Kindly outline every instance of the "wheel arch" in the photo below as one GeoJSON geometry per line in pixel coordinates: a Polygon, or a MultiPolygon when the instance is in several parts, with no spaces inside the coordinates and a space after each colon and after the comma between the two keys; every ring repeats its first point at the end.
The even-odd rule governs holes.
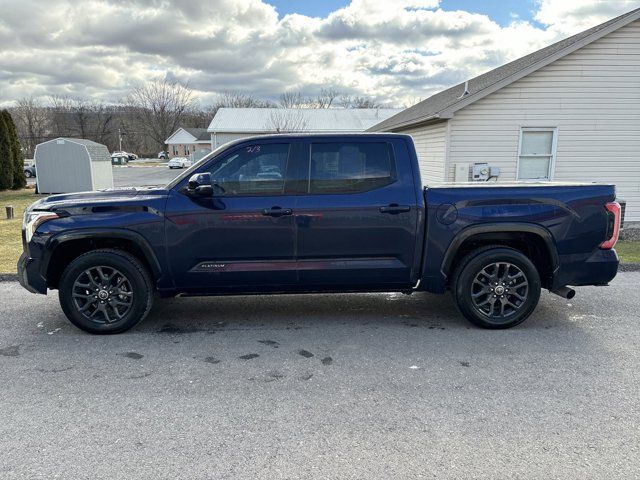
{"type": "Polygon", "coordinates": [[[57,288],[60,277],[66,265],[75,258],[91,250],[105,248],[117,248],[128,252],[140,260],[147,269],[154,280],[158,280],[162,273],[162,268],[155,253],[146,239],[140,234],[131,230],[115,228],[91,228],[74,231],[62,232],[49,239],[45,247],[41,262],[41,275],[46,279],[48,288],[57,288]]]}
{"type": "Polygon", "coordinates": [[[446,251],[441,266],[441,273],[449,284],[452,273],[455,269],[458,262],[473,250],[488,245],[506,246],[516,249],[530,258],[538,270],[544,287],[548,288],[552,285],[553,279],[559,265],[559,259],[553,235],[545,228],[537,224],[509,223],[504,222],[470,226],[460,231],[453,239],[446,251]]]}

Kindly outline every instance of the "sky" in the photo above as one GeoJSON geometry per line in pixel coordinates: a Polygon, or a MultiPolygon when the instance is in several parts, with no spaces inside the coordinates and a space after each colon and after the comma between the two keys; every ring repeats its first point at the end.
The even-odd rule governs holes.
{"type": "Polygon", "coordinates": [[[286,89],[312,96],[327,87],[352,95],[366,95],[383,104],[402,107],[580,31],[639,7],[640,0],[327,0],[0,0],[0,104],[9,105],[27,95],[46,101],[53,95],[64,95],[109,103],[120,101],[136,86],[151,80],[170,79],[188,83],[203,107],[212,102],[221,91],[243,91],[264,99],[275,99],[286,89]]]}

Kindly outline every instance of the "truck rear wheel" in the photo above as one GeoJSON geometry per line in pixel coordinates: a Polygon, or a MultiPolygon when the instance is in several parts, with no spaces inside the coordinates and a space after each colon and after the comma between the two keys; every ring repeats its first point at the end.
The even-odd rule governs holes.
{"type": "Polygon", "coordinates": [[[469,321],[478,326],[490,329],[504,329],[518,325],[529,317],[538,304],[541,288],[540,278],[537,270],[529,258],[515,249],[499,246],[491,246],[473,251],[462,260],[454,272],[452,285],[453,293],[458,308],[469,321]]]}
{"type": "Polygon", "coordinates": [[[115,249],[103,249],[91,251],[81,255],[71,262],[63,272],[59,285],[59,300],[65,315],[77,327],[93,334],[112,334],[124,332],[137,324],[148,314],[153,302],[153,291],[151,279],[145,268],[137,258],[123,251],[115,249]]]}

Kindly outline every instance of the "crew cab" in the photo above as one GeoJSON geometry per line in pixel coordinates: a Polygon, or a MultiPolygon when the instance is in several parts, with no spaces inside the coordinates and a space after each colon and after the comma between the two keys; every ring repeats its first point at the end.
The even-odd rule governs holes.
{"type": "Polygon", "coordinates": [[[492,329],[513,327],[526,319],[536,307],[542,287],[570,299],[575,292],[569,286],[606,285],[616,274],[619,262],[614,248],[620,227],[620,207],[615,201],[614,185],[541,183],[537,184],[468,183],[423,186],[411,136],[396,134],[312,135],[269,135],[244,139],[220,147],[162,188],[129,189],[55,195],[35,202],[25,211],[23,233],[24,252],[18,263],[20,283],[31,292],[46,294],[49,289],[57,289],[63,311],[73,324],[92,333],[119,333],[131,328],[148,314],[155,296],[169,296],[335,292],[451,292],[459,311],[475,325],[492,329]]]}

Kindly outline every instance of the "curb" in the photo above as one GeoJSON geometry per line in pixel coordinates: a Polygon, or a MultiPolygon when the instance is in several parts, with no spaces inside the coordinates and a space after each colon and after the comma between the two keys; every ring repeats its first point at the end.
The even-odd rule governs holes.
{"type": "Polygon", "coordinates": [[[640,270],[640,263],[621,263],[619,266],[619,271],[624,272],[639,272],[640,270]]]}
{"type": "Polygon", "coordinates": [[[16,274],[0,274],[0,282],[17,282],[18,280],[18,275],[16,274]]]}

